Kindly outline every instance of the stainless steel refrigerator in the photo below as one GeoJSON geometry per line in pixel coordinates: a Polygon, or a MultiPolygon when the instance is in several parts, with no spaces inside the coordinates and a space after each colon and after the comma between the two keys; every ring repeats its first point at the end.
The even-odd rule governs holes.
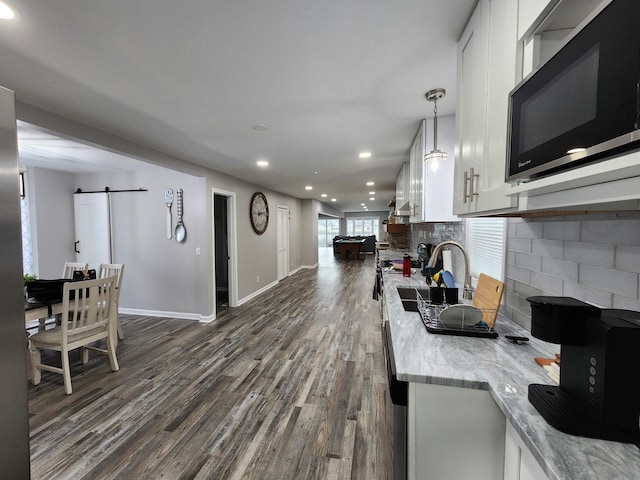
{"type": "Polygon", "coordinates": [[[24,318],[24,290],[23,286],[21,224],[15,102],[13,91],[0,87],[0,479],[28,479],[30,474],[27,390],[27,366],[26,338],[24,318]]]}

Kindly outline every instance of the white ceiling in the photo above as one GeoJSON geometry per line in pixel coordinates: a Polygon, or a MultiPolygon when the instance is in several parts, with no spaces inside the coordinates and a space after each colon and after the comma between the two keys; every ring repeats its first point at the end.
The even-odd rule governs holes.
{"type": "MultiPolygon", "coordinates": [[[[421,119],[432,114],[433,105],[424,100],[425,91],[437,87],[446,88],[447,96],[437,104],[439,114],[451,114],[455,108],[456,43],[477,0],[192,0],[185,2],[162,0],[112,0],[103,2],[82,0],[6,0],[19,14],[17,22],[0,22],[0,84],[15,91],[18,100],[107,131],[189,161],[298,198],[320,198],[321,192],[338,199],[334,206],[345,211],[358,211],[363,201],[371,209],[386,209],[395,192],[395,181],[421,119]],[[375,181],[376,201],[369,201],[367,180],[375,181]],[[264,158],[271,163],[266,170],[257,169],[256,160],[264,158]],[[358,159],[359,151],[372,151],[371,159],[358,159]],[[265,132],[252,129],[256,123],[270,126],[265,132]]],[[[37,131],[21,129],[20,142],[21,159],[62,156],[68,165],[77,155],[57,150],[56,142],[37,131]]],[[[93,152],[81,168],[99,164],[107,152],[93,152]]],[[[72,151],[89,150],[61,140],[72,151]]]]}

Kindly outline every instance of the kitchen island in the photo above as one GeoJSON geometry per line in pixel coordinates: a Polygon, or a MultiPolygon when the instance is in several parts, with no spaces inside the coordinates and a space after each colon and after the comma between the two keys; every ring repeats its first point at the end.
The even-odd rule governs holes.
{"type": "MultiPolygon", "coordinates": [[[[552,384],[551,378],[535,363],[534,357],[553,357],[561,347],[539,340],[500,314],[495,327],[500,337],[493,339],[431,334],[426,331],[418,313],[404,311],[397,287],[425,288],[425,279],[416,268],[410,278],[383,268],[382,314],[387,322],[391,356],[397,379],[409,383],[408,422],[409,478],[422,478],[423,470],[411,464],[422,461],[435,453],[419,449],[421,445],[411,445],[422,433],[414,431],[416,418],[426,413],[429,430],[425,435],[434,437],[432,445],[436,447],[458,441],[473,444],[474,426],[466,427],[473,411],[492,422],[494,433],[488,432],[485,442],[498,442],[495,432],[503,431],[502,444],[496,443],[492,451],[503,451],[503,457],[496,460],[505,466],[505,479],[546,478],[555,480],[622,479],[640,479],[640,450],[634,445],[567,435],[550,426],[527,400],[527,386],[532,383],[552,384]],[[530,341],[519,345],[505,339],[505,335],[528,336],[530,341]],[[431,423],[434,419],[451,428],[441,428],[431,423]],[[442,402],[435,407],[429,399],[442,402]],[[529,456],[535,465],[525,462],[529,456]]],[[[403,251],[380,251],[380,260],[402,258],[403,251]]],[[[467,460],[470,449],[465,447],[450,456],[458,456],[460,465],[467,460]]]]}

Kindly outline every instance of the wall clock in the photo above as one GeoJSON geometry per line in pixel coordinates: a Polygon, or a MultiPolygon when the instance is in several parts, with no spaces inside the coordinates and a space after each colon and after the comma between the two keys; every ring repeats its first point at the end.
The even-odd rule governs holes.
{"type": "Polygon", "coordinates": [[[257,192],[252,195],[250,206],[250,219],[253,230],[259,235],[263,234],[267,228],[269,217],[268,203],[265,195],[261,192],[257,192]]]}

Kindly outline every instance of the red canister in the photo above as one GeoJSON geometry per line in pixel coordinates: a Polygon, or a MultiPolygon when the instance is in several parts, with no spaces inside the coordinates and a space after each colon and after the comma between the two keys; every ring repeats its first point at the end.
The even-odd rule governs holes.
{"type": "Polygon", "coordinates": [[[411,259],[409,255],[407,254],[406,253],[403,259],[403,276],[410,277],[411,275],[411,259]]]}

